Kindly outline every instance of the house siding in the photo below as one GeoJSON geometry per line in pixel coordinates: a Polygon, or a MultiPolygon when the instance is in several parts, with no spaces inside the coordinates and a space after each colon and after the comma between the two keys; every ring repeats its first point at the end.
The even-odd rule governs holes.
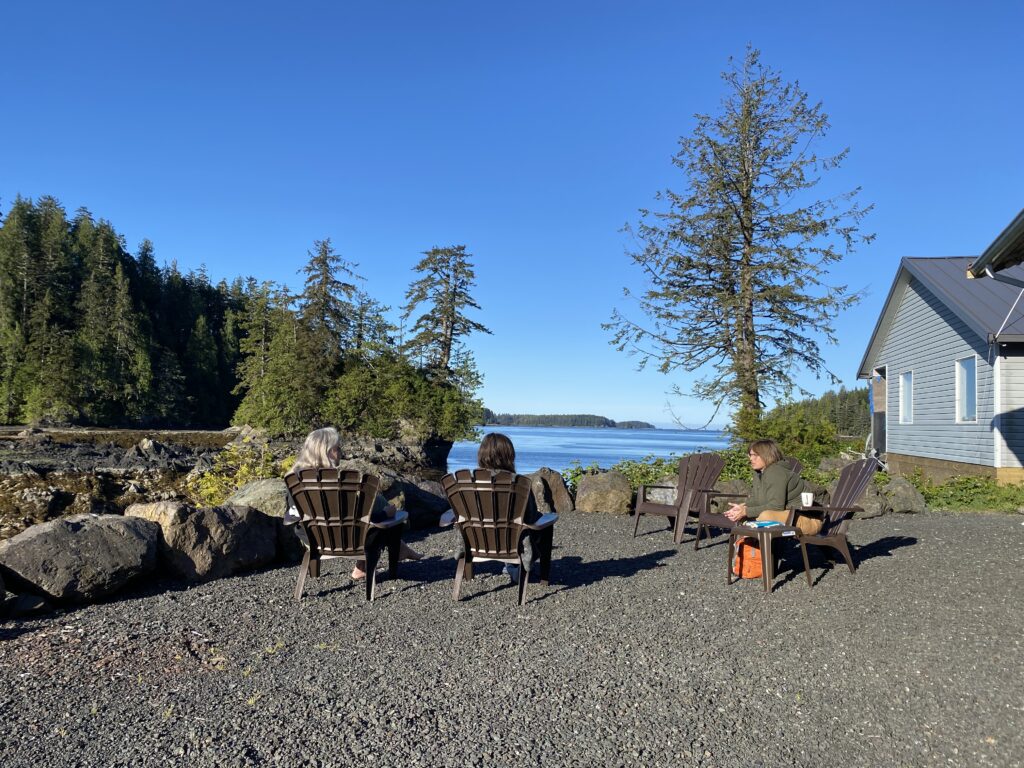
{"type": "Polygon", "coordinates": [[[1000,429],[1002,438],[999,442],[1001,455],[1001,467],[1024,467],[1024,349],[1017,345],[1002,347],[1000,351],[1000,389],[1001,405],[1000,429]]]}
{"type": "Polygon", "coordinates": [[[896,454],[995,467],[993,372],[987,341],[976,334],[916,279],[911,277],[873,367],[886,366],[888,402],[893,406],[887,411],[887,451],[896,454]],[[977,423],[956,423],[956,360],[974,353],[977,357],[977,423]],[[899,420],[900,374],[913,370],[913,424],[901,424],[899,420]]]}

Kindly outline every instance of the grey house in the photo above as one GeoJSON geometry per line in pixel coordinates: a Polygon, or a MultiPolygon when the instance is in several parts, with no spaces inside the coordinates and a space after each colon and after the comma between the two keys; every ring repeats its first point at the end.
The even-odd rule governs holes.
{"type": "Polygon", "coordinates": [[[858,378],[869,379],[872,399],[874,448],[885,454],[891,473],[905,474],[917,469],[938,480],[957,474],[987,475],[1005,483],[1024,481],[1024,269],[1022,248],[1023,212],[980,258],[903,258],[859,369],[858,378]],[[1015,242],[1017,251],[1004,247],[1015,242]]]}

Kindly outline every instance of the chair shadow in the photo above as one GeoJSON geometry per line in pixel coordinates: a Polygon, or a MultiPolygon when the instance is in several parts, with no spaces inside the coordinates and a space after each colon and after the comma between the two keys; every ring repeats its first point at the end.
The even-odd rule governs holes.
{"type": "Polygon", "coordinates": [[[553,559],[549,591],[532,599],[528,593],[528,602],[547,600],[562,592],[583,587],[600,582],[607,578],[628,578],[644,571],[666,566],[662,561],[678,554],[678,549],[672,548],[658,551],[634,557],[615,558],[593,561],[585,561],[579,556],[570,556],[553,559]]]}
{"type": "MultiPolygon", "coordinates": [[[[879,557],[891,557],[896,550],[918,544],[918,538],[907,536],[886,536],[868,544],[854,547],[851,543],[851,555],[858,569],[865,561],[879,557]]],[[[812,586],[816,585],[837,566],[847,567],[839,552],[831,547],[812,546],[807,548],[811,570],[821,569],[819,574],[812,579],[812,586]]],[[[789,548],[782,556],[778,573],[782,572],[784,563],[789,559],[793,560],[792,567],[784,579],[773,586],[773,591],[776,586],[781,586],[804,574],[803,563],[798,545],[789,548]]]]}

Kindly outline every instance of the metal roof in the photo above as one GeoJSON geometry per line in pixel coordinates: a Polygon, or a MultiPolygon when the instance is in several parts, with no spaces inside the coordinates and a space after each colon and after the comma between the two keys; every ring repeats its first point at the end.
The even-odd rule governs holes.
{"type": "Polygon", "coordinates": [[[1024,209],[1016,217],[981,255],[966,269],[967,278],[985,277],[986,269],[991,269],[993,273],[1007,270],[1024,262],[1024,209]]]}
{"type": "MultiPolygon", "coordinates": [[[[991,341],[1012,342],[1024,342],[1024,291],[1021,287],[993,280],[967,280],[964,274],[972,261],[972,257],[944,257],[940,258],[903,258],[858,371],[858,378],[867,378],[871,372],[867,367],[873,358],[873,353],[885,338],[904,292],[911,278],[916,279],[981,338],[991,341]]],[[[1024,265],[1019,264],[1005,268],[1004,276],[1024,282],[1024,265]]]]}

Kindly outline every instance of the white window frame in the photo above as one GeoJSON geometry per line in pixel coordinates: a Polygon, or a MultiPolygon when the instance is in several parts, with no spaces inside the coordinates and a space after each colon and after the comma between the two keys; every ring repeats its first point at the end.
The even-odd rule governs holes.
{"type": "Polygon", "coordinates": [[[900,372],[899,377],[899,424],[913,424],[913,386],[914,370],[909,370],[900,372]],[[905,399],[904,398],[905,378],[908,374],[910,378],[910,388],[909,397],[905,400],[908,407],[909,413],[904,412],[905,399]]]}
{"type": "Polygon", "coordinates": [[[954,364],[955,392],[955,420],[957,424],[978,424],[978,366],[977,355],[973,354],[955,360],[954,364]],[[971,419],[966,419],[962,417],[961,408],[961,364],[967,360],[974,360],[974,417],[971,419]]]}

